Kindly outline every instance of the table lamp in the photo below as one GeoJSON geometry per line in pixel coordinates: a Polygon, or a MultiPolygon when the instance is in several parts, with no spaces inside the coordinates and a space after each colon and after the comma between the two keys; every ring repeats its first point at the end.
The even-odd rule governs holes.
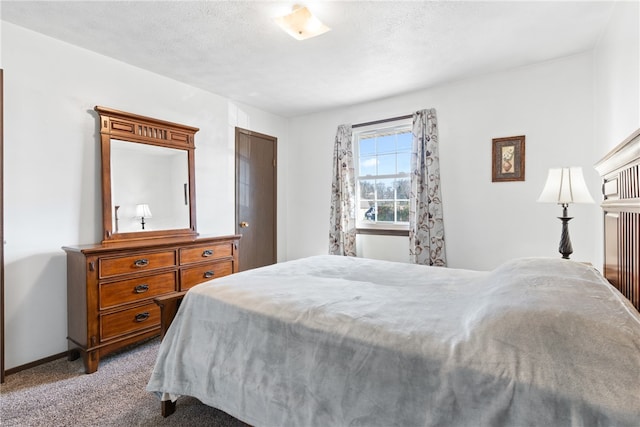
{"type": "Polygon", "coordinates": [[[562,216],[558,217],[562,222],[562,230],[559,251],[562,255],[562,259],[568,259],[573,251],[569,235],[568,226],[568,222],[574,217],[569,217],[567,212],[569,203],[594,203],[585,183],[581,167],[565,167],[561,168],[550,168],[544,188],[537,201],[545,203],[556,203],[562,206],[562,216]]]}

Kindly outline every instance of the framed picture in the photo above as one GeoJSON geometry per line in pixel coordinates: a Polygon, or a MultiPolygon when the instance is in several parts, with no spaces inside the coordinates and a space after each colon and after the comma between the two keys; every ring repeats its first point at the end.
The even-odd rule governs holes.
{"type": "Polygon", "coordinates": [[[525,181],[525,135],[492,139],[492,181],[494,182],[525,181]]]}

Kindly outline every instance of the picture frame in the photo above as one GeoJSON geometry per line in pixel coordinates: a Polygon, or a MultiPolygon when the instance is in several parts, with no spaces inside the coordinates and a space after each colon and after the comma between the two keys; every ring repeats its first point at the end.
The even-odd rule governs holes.
{"type": "Polygon", "coordinates": [[[492,182],[500,182],[525,181],[525,135],[497,138],[492,139],[492,182]]]}

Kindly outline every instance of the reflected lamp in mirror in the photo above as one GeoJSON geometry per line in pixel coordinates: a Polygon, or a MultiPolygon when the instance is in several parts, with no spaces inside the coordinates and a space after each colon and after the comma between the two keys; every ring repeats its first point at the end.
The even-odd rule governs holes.
{"type": "Polygon", "coordinates": [[[136,207],[136,218],[140,218],[141,220],[141,227],[143,231],[145,228],[145,218],[149,218],[153,217],[148,204],[137,204],[136,207]]]}
{"type": "Polygon", "coordinates": [[[559,250],[563,259],[568,259],[573,251],[569,235],[568,226],[568,222],[574,217],[568,217],[568,205],[572,203],[594,203],[586,185],[581,167],[565,167],[561,168],[553,168],[549,170],[546,182],[537,202],[548,203],[555,203],[562,206],[562,217],[558,217],[562,223],[562,229],[559,250]]]}

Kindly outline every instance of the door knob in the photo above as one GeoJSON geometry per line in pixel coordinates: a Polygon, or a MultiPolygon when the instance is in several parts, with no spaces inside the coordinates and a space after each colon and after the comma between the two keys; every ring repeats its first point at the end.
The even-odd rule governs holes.
{"type": "Polygon", "coordinates": [[[241,228],[245,228],[249,227],[249,223],[244,221],[243,221],[239,224],[241,228]]]}

